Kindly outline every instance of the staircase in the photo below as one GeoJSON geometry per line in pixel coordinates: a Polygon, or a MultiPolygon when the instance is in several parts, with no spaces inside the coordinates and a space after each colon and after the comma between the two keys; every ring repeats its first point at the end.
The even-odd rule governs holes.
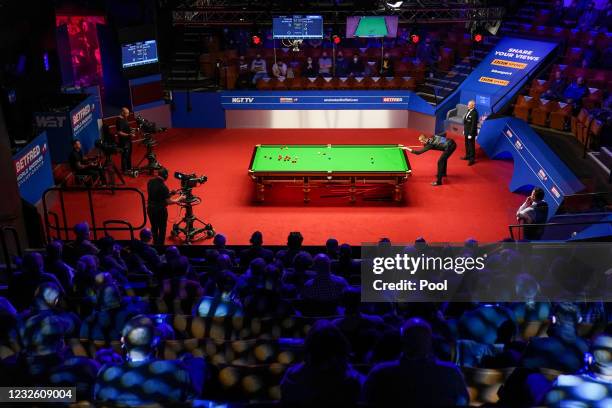
{"type": "Polygon", "coordinates": [[[486,37],[482,45],[478,48],[472,50],[472,55],[462,59],[447,72],[436,72],[425,78],[425,82],[417,86],[416,93],[429,103],[435,106],[441,102],[458,88],[471,72],[485,57],[499,40],[497,37],[486,37]]]}
{"type": "Polygon", "coordinates": [[[199,27],[174,27],[174,28],[174,42],[173,51],[169,61],[162,65],[162,69],[164,84],[167,89],[188,89],[193,90],[208,89],[210,90],[217,89],[215,78],[205,77],[201,71],[199,59],[201,54],[207,52],[205,32],[199,27]]]}
{"type": "Polygon", "coordinates": [[[601,149],[597,152],[589,152],[588,157],[595,163],[597,168],[601,170],[607,177],[609,183],[612,182],[612,151],[610,147],[604,147],[599,148],[601,149]]]}

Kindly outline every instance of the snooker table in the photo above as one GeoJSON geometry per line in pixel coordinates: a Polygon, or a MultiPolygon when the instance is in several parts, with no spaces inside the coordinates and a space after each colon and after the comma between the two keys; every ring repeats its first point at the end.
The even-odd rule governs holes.
{"type": "Polygon", "coordinates": [[[411,173],[411,167],[405,150],[401,149],[402,145],[329,145],[255,145],[248,170],[249,177],[256,183],[256,197],[259,202],[264,201],[266,187],[275,183],[301,186],[304,194],[304,202],[309,203],[311,186],[343,186],[347,188],[350,203],[356,202],[357,187],[377,187],[391,186],[393,190],[393,199],[398,203],[402,198],[402,185],[411,173]]]}

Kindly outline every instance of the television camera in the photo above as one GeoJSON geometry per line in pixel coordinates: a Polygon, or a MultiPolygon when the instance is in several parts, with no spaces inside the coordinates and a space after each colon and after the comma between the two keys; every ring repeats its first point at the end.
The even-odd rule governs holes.
{"type": "Polygon", "coordinates": [[[98,150],[102,152],[104,159],[101,166],[106,174],[107,183],[111,186],[116,186],[115,176],[120,180],[120,185],[125,185],[125,181],[121,173],[113,162],[112,157],[115,154],[119,154],[123,152],[123,149],[117,145],[113,136],[110,132],[108,125],[103,125],[101,138],[95,141],[95,145],[98,150]]]}
{"type": "Polygon", "coordinates": [[[181,182],[180,192],[181,199],[176,203],[185,209],[185,215],[181,220],[173,225],[171,232],[172,238],[179,238],[182,233],[185,244],[190,244],[191,242],[206,238],[210,238],[214,236],[215,232],[212,225],[196,217],[193,212],[193,206],[201,204],[201,198],[193,195],[193,188],[205,183],[209,180],[206,175],[198,176],[194,173],[184,173],[176,171],[173,176],[181,182]],[[202,225],[196,227],[197,223],[202,225]]]}
{"type": "Polygon", "coordinates": [[[139,172],[144,171],[148,172],[149,175],[153,175],[155,171],[160,169],[163,167],[157,159],[153,148],[158,144],[154,137],[155,134],[167,130],[164,128],[157,128],[156,122],[152,122],[140,116],[136,116],[135,119],[138,129],[142,136],[141,143],[146,149],[146,153],[139,161],[133,170],[133,175],[137,176],[139,172]],[[142,165],[146,160],[146,165],[142,165]]]}

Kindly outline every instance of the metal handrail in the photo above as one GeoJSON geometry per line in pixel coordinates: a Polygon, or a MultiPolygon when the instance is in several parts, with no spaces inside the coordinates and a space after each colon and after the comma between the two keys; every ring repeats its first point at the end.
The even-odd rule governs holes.
{"type": "Polygon", "coordinates": [[[103,231],[105,235],[109,231],[129,231],[132,238],[134,235],[134,230],[138,230],[144,228],[147,222],[146,203],[144,193],[139,189],[132,187],[80,187],[73,186],[65,187],[52,187],[44,191],[42,198],[43,210],[45,225],[45,231],[48,238],[51,237],[51,233],[55,232],[61,240],[63,232],[66,240],[70,240],[70,232],[73,226],[68,226],[68,221],[66,212],[64,192],[73,192],[86,193],[88,201],[88,209],[91,222],[90,229],[93,234],[94,241],[98,239],[98,233],[103,231]],[[113,193],[125,191],[133,192],[137,194],[140,199],[140,206],[142,210],[143,218],[142,222],[138,226],[133,226],[129,221],[112,219],[103,221],[101,227],[97,223],[95,210],[93,204],[93,193],[108,191],[113,193]],[[53,192],[58,192],[61,216],[50,210],[47,200],[48,194],[53,192]],[[122,224],[126,227],[107,227],[109,223],[122,224]],[[53,217],[54,224],[51,222],[50,217],[53,217]]]}
{"type": "Polygon", "coordinates": [[[107,225],[114,224],[118,224],[125,225],[127,229],[130,233],[130,239],[133,240],[135,239],[134,229],[132,225],[128,222],[123,220],[116,220],[112,219],[110,220],[106,220],[103,222],[103,226],[106,237],[108,235],[107,231],[123,230],[125,229],[119,228],[108,227],[107,225]]]}
{"type": "MultiPolygon", "coordinates": [[[[589,225],[602,225],[607,224],[612,225],[612,221],[592,221],[588,222],[579,222],[557,223],[543,223],[535,224],[537,223],[527,224],[513,224],[509,225],[509,229],[510,237],[514,240],[516,239],[513,232],[515,229],[524,230],[525,227],[540,227],[544,228],[549,227],[570,226],[589,225]]],[[[520,239],[520,236],[517,238],[520,239]]]]}

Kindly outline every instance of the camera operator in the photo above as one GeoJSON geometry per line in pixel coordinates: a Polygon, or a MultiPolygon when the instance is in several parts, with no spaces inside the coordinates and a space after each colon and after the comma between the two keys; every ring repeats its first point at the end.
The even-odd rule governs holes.
{"type": "Polygon", "coordinates": [[[157,176],[149,180],[147,186],[148,197],[147,202],[147,213],[150,220],[153,237],[153,241],[154,245],[163,245],[165,241],[168,216],[167,206],[171,204],[176,204],[178,200],[173,200],[170,198],[173,193],[168,188],[165,183],[168,178],[168,169],[162,168],[157,171],[157,176]]]}
{"type": "Polygon", "coordinates": [[[69,164],[71,169],[76,175],[83,176],[90,176],[93,178],[99,178],[102,184],[106,184],[106,181],[104,171],[99,165],[96,159],[88,159],[84,157],[80,140],[76,139],[72,143],[73,148],[69,156],[69,164]]]}
{"type": "Polygon", "coordinates": [[[129,172],[132,168],[131,160],[132,148],[132,139],[131,137],[133,132],[129,125],[128,118],[130,112],[127,107],[123,107],[119,116],[116,122],[116,128],[118,137],[119,145],[121,149],[121,170],[125,173],[129,172]]]}

